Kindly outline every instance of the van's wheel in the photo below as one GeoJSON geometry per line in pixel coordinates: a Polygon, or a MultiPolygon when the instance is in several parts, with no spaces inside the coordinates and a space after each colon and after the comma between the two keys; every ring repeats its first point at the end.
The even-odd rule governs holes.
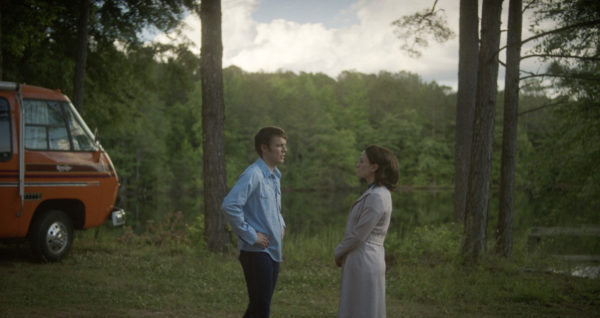
{"type": "Polygon", "coordinates": [[[73,226],[69,217],[63,212],[59,210],[50,210],[45,212],[34,220],[31,226],[30,237],[30,242],[33,253],[36,258],[43,262],[54,262],[59,260],[67,254],[71,247],[73,239],[73,226]]]}

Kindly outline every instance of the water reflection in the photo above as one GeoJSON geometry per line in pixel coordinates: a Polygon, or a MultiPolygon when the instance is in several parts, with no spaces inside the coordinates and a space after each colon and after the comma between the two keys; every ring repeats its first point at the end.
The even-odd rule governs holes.
{"type": "Polygon", "coordinates": [[[577,265],[579,266],[575,266],[573,270],[571,271],[571,275],[573,276],[585,278],[596,278],[600,277],[600,266],[596,265],[595,266],[591,265],[577,265]]]}
{"type": "Polygon", "coordinates": [[[567,264],[560,266],[553,267],[548,270],[549,272],[582,278],[596,279],[600,277],[600,265],[596,264],[588,264],[590,263],[582,264],[567,264]]]}
{"type": "MultiPolygon", "coordinates": [[[[283,195],[283,212],[286,224],[297,233],[313,234],[321,230],[335,226],[344,227],[351,204],[362,194],[361,188],[356,190],[333,192],[288,192],[283,195]]],[[[410,229],[420,225],[445,223],[452,221],[453,209],[453,198],[452,191],[398,191],[393,193],[393,203],[394,207],[390,227],[390,231],[397,231],[402,234],[410,229]]]]}

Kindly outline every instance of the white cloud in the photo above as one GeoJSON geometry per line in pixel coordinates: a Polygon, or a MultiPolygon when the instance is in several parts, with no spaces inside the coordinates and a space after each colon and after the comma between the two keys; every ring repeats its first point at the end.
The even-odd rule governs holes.
{"type": "MultiPolygon", "coordinates": [[[[254,72],[259,71],[274,72],[279,70],[298,72],[324,73],[335,78],[344,70],[352,70],[365,73],[377,73],[382,70],[392,72],[406,71],[418,74],[426,81],[433,81],[456,88],[458,60],[458,36],[442,45],[430,40],[430,47],[422,49],[422,55],[419,59],[410,58],[400,50],[401,43],[394,33],[392,22],[402,16],[426,9],[432,4],[428,2],[388,0],[358,0],[349,7],[340,8],[340,15],[356,17],[357,24],[337,28],[325,27],[326,23],[300,23],[278,19],[267,22],[258,22],[253,19],[253,13],[259,6],[261,0],[222,0],[222,24],[224,52],[223,61],[224,67],[235,65],[247,71],[254,72]]],[[[172,36],[171,40],[165,35],[158,36],[155,41],[166,42],[190,40],[196,44],[194,50],[199,53],[201,36],[199,16],[190,14],[185,21],[187,26],[182,35],[172,36]]],[[[459,0],[440,0],[437,5],[437,9],[444,9],[449,26],[454,32],[458,34],[458,24],[459,0]]]]}
{"type": "Polygon", "coordinates": [[[404,55],[399,49],[400,44],[393,32],[391,22],[401,16],[425,8],[420,4],[409,2],[403,3],[396,0],[363,0],[355,3],[349,8],[340,8],[346,14],[355,14],[359,24],[341,28],[328,28],[323,24],[302,24],[276,19],[267,23],[258,23],[251,19],[251,11],[257,6],[254,0],[251,5],[244,1],[224,1],[223,24],[229,27],[223,33],[224,49],[224,65],[236,65],[248,71],[266,71],[289,70],[297,72],[322,72],[334,77],[344,70],[354,70],[366,73],[376,73],[382,70],[396,72],[404,70],[422,74],[429,70],[434,70],[437,66],[445,68],[456,68],[455,53],[437,49],[430,52],[450,53],[452,56],[435,56],[425,52],[422,59],[415,60],[404,55]]]}

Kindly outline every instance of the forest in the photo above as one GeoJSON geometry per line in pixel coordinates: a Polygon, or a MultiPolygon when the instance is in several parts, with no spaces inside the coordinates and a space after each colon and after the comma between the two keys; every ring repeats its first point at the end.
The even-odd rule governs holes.
{"type": "MultiPolygon", "coordinates": [[[[387,317],[597,317],[599,305],[598,262],[600,247],[597,236],[560,236],[529,245],[533,228],[542,226],[575,229],[600,225],[600,2],[596,0],[507,0],[509,25],[502,30],[499,21],[502,0],[461,0],[459,39],[471,39],[472,51],[459,57],[458,90],[423,78],[418,74],[399,70],[364,73],[349,69],[335,76],[297,71],[250,72],[238,66],[206,68],[207,55],[218,52],[219,34],[206,47],[216,50],[197,54],[187,44],[171,45],[148,42],[147,31],[164,32],[180,30],[185,15],[198,14],[202,20],[220,24],[220,0],[0,0],[0,80],[57,89],[68,95],[113,161],[121,183],[116,204],[127,212],[127,226],[115,228],[108,225],[77,233],[71,254],[59,262],[41,265],[34,263],[23,242],[0,242],[0,317],[239,317],[247,305],[247,295],[232,233],[210,223],[220,212],[210,208],[216,193],[230,189],[242,171],[257,158],[252,141],[259,128],[269,125],[284,127],[288,136],[286,162],[281,166],[282,212],[287,224],[281,273],[273,299],[273,317],[334,317],[339,303],[340,269],[335,266],[333,250],[343,237],[348,208],[367,186],[356,179],[356,164],[363,149],[373,143],[390,149],[398,157],[400,168],[399,188],[393,192],[393,211],[385,245],[387,317]],[[468,162],[460,156],[490,151],[479,171],[471,159],[468,192],[480,190],[470,178],[489,168],[481,207],[458,211],[456,201],[468,189],[456,190],[461,178],[456,164],[468,162]],[[222,150],[207,152],[207,101],[207,76],[223,75],[209,83],[222,91],[223,129],[222,150]],[[514,210],[503,216],[502,199],[507,149],[514,151],[514,210]],[[531,58],[542,63],[538,74],[520,70],[518,66],[531,58]],[[225,170],[207,168],[206,159],[223,153],[225,170]],[[501,244],[502,224],[509,232],[508,254],[501,244]],[[226,180],[216,189],[204,185],[216,175],[226,180]],[[499,87],[498,68],[505,70],[507,87],[499,87]],[[474,141],[471,151],[457,151],[457,144],[474,141]],[[211,248],[210,237],[216,237],[225,248],[211,248]],[[528,27],[534,36],[523,39],[518,31],[528,27]],[[507,135],[514,133],[514,147],[505,147],[507,135]],[[473,228],[481,231],[472,236],[476,244],[466,244],[473,228]],[[476,110],[468,121],[467,110],[476,110]]],[[[445,9],[434,0],[431,8],[391,23],[390,28],[416,27],[414,43],[423,44],[424,32],[434,31],[437,41],[450,35],[439,16],[445,9]],[[421,22],[434,30],[418,28],[421,22]]],[[[413,56],[425,48],[406,44],[413,56]]]]}
{"type": "MultiPolygon", "coordinates": [[[[225,188],[231,188],[242,171],[257,158],[252,141],[259,128],[272,125],[284,128],[288,136],[286,162],[280,166],[283,213],[287,225],[281,274],[273,299],[273,317],[334,317],[338,310],[340,273],[333,259],[333,250],[343,236],[347,209],[366,186],[357,180],[355,164],[364,148],[373,143],[390,149],[398,157],[400,168],[399,188],[393,192],[393,214],[385,242],[387,317],[597,317],[600,304],[597,261],[600,247],[596,236],[557,237],[530,247],[532,228],[541,226],[579,229],[600,224],[600,4],[598,0],[509,0],[509,29],[499,28],[501,0],[461,0],[459,38],[469,34],[473,51],[466,55],[467,62],[482,61],[479,66],[459,61],[459,88],[455,90],[410,72],[384,70],[369,74],[347,69],[334,77],[321,73],[281,71],[252,73],[237,66],[218,67],[206,72],[206,53],[196,54],[187,44],[171,45],[148,42],[146,31],[178,31],[188,13],[220,24],[220,0],[78,0],[0,0],[0,80],[57,89],[68,95],[113,161],[121,184],[116,205],[127,211],[127,226],[115,228],[108,225],[77,233],[72,253],[59,263],[33,264],[23,242],[0,242],[0,317],[239,317],[246,307],[247,295],[231,232],[216,229],[206,220],[219,214],[206,207],[214,188],[204,186],[211,172],[226,180],[225,188]],[[457,212],[458,183],[459,144],[473,140],[472,154],[489,151],[489,192],[481,196],[484,207],[457,212]],[[207,144],[206,77],[217,74],[223,78],[209,83],[222,90],[224,119],[222,124],[225,174],[208,171],[205,159],[216,154],[204,151],[207,144]],[[509,129],[514,135],[514,209],[507,218],[502,211],[505,145],[509,129]],[[509,219],[510,241],[508,253],[498,250],[502,219],[509,219]],[[474,253],[478,261],[468,263],[470,228],[481,230],[474,253]],[[537,59],[543,66],[537,74],[518,69],[525,59],[537,59]],[[520,20],[526,12],[532,38],[520,39],[520,20]],[[224,250],[211,248],[210,237],[225,231],[224,250]],[[498,66],[507,72],[506,87],[498,85],[498,66]],[[477,111],[465,126],[465,105],[477,111]],[[460,84],[465,77],[480,77],[468,85],[460,84]],[[212,4],[212,15],[200,5],[212,4]],[[519,52],[523,43],[534,44],[519,52]]],[[[391,29],[424,23],[442,40],[450,35],[439,15],[444,11],[435,0],[432,8],[389,24],[391,29]]],[[[423,30],[417,25],[415,44],[423,44],[423,30]]],[[[424,48],[407,44],[411,55],[424,48]]]]}
{"type": "MultiPolygon", "coordinates": [[[[353,170],[361,150],[372,143],[388,147],[398,156],[401,170],[400,184],[402,190],[452,190],[454,180],[454,149],[457,95],[451,88],[422,80],[417,73],[384,71],[372,75],[349,70],[333,78],[322,73],[266,72],[247,72],[235,65],[223,69],[225,112],[225,148],[227,183],[231,187],[242,170],[257,157],[252,146],[253,136],[260,127],[271,125],[283,127],[288,132],[288,160],[282,168],[282,187],[285,192],[312,191],[336,191],[359,187],[353,170]]],[[[175,27],[194,5],[192,1],[160,1],[144,4],[133,1],[81,1],[89,6],[89,31],[84,78],[85,94],[76,105],[113,160],[121,182],[118,205],[130,213],[130,223],[142,227],[146,221],[180,211],[191,221],[203,212],[202,90],[200,80],[200,57],[185,46],[171,46],[143,42],[140,31],[151,26],[165,31],[175,27]]],[[[598,33],[591,32],[585,48],[571,40],[583,35],[574,32],[543,42],[542,49],[551,50],[569,45],[572,55],[591,51],[591,57],[576,63],[549,63],[548,74],[554,74],[550,87],[535,78],[521,83],[519,102],[515,188],[533,204],[528,220],[534,225],[598,224],[600,220],[600,109],[598,91],[598,33]]],[[[1,1],[1,79],[59,89],[76,101],[76,72],[80,55],[77,49],[81,8],[76,1],[1,1]]],[[[504,91],[497,94],[491,188],[496,193],[499,183],[504,91]]],[[[585,19],[576,5],[571,14],[555,19],[585,19]]]]}

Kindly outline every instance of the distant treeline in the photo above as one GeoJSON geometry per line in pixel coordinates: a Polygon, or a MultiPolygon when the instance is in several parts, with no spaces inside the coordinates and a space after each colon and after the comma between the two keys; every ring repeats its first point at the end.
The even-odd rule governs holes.
{"type": "MultiPolygon", "coordinates": [[[[26,1],[0,1],[1,20],[0,75],[3,80],[32,84],[61,90],[72,97],[90,126],[98,129],[100,140],[113,159],[121,180],[119,204],[135,216],[129,220],[140,221],[179,211],[192,218],[202,213],[202,152],[200,58],[186,46],[144,45],[144,29],[166,32],[174,29],[197,3],[183,0],[159,1],[81,1],[89,7],[70,1],[26,1]]],[[[418,75],[404,72],[382,72],[370,75],[347,70],[335,78],[320,74],[282,72],[272,73],[249,73],[235,66],[224,69],[227,180],[230,186],[246,166],[256,158],[252,137],[261,126],[278,124],[288,132],[289,151],[287,163],[282,166],[284,190],[327,191],[357,186],[354,166],[361,151],[370,143],[389,147],[399,158],[401,169],[401,185],[413,187],[453,187],[456,95],[450,88],[422,80],[418,75]]],[[[516,181],[517,190],[532,202],[533,220],[537,225],[561,223],[600,223],[600,101],[597,52],[598,19],[591,1],[557,2],[537,2],[542,20],[562,21],[559,26],[588,26],[584,28],[566,28],[566,33],[551,33],[540,48],[547,57],[565,58],[564,63],[553,62],[548,70],[556,97],[547,97],[542,88],[529,80],[523,81],[519,106],[516,181]]],[[[498,94],[491,192],[498,188],[501,146],[503,95],[498,94]]]]}
{"type": "MultiPolygon", "coordinates": [[[[227,178],[229,187],[247,165],[257,158],[253,148],[253,136],[261,126],[279,125],[288,132],[288,161],[282,166],[284,190],[329,191],[358,186],[354,168],[361,151],[369,144],[378,144],[389,148],[398,156],[401,170],[400,185],[414,187],[452,187],[454,170],[454,136],[456,93],[447,87],[422,80],[418,75],[405,72],[367,74],[346,70],[335,79],[323,74],[282,72],[270,73],[248,73],[237,67],[227,67],[224,72],[226,118],[225,123],[227,178]]],[[[131,47],[125,51],[105,47],[90,54],[87,68],[85,97],[81,110],[90,127],[98,129],[100,141],[111,156],[120,177],[121,187],[118,204],[131,213],[133,222],[160,217],[168,212],[181,211],[190,218],[202,212],[202,114],[199,57],[182,47],[131,47]]],[[[516,183],[517,191],[525,191],[534,203],[535,223],[578,222],[598,222],[599,188],[598,114],[596,109],[588,109],[577,102],[552,99],[531,88],[521,94],[517,153],[516,183]]],[[[497,188],[499,177],[503,92],[498,96],[492,184],[492,191],[497,188]]],[[[72,91],[68,73],[44,73],[43,77],[27,77],[27,83],[53,87],[57,85],[69,95],[72,91]]],[[[21,78],[23,74],[6,73],[4,79],[21,78]]]]}
{"type": "MultiPolygon", "coordinates": [[[[334,78],[322,74],[282,72],[272,73],[248,73],[237,67],[229,67],[224,70],[226,117],[225,123],[227,178],[230,186],[247,165],[257,158],[253,146],[253,136],[260,127],[267,125],[282,126],[288,132],[288,159],[282,169],[284,190],[312,190],[327,191],[356,186],[355,164],[362,150],[369,144],[378,144],[389,148],[398,156],[401,170],[400,184],[415,187],[453,187],[454,131],[456,95],[450,88],[422,80],[418,75],[404,72],[369,74],[347,71],[334,78]]],[[[83,111],[90,125],[98,128],[100,139],[115,163],[122,185],[119,204],[141,219],[159,216],[168,211],[184,211],[187,216],[202,213],[202,177],[201,88],[198,79],[198,58],[185,50],[162,62],[157,61],[152,50],[147,48],[124,53],[115,51],[112,63],[98,69],[107,80],[88,85],[83,111]]],[[[542,108],[521,116],[518,143],[517,187],[536,195],[536,180],[544,151],[561,118],[554,115],[551,99],[539,94],[524,93],[520,107],[524,111],[542,108]]],[[[498,183],[499,151],[495,151],[493,186],[498,183]]],[[[501,125],[497,124],[496,147],[500,147],[501,125]]],[[[502,97],[500,93],[497,122],[501,123],[502,97]]],[[[549,179],[547,186],[552,187],[553,181],[549,179]]]]}

